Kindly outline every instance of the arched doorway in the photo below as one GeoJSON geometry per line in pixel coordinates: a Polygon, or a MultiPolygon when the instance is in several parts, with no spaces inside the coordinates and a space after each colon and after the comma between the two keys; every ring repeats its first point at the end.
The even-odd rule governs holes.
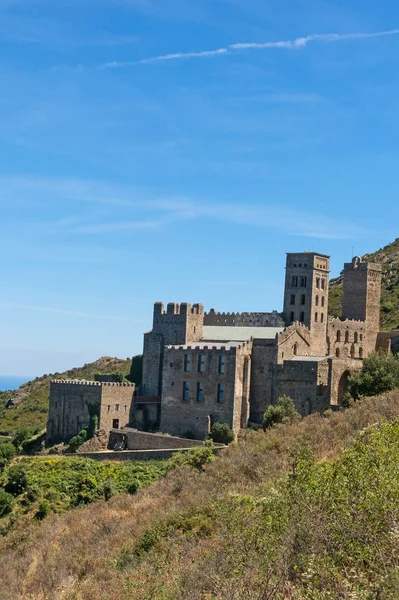
{"type": "Polygon", "coordinates": [[[348,389],[349,383],[350,372],[347,370],[341,376],[338,387],[338,404],[342,404],[343,401],[346,393],[348,389]]]}

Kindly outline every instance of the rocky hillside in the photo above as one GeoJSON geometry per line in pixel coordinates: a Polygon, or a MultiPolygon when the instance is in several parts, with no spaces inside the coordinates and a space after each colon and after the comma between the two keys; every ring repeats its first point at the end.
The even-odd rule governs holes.
{"type": "MultiPolygon", "coordinates": [[[[399,237],[394,242],[375,252],[370,254],[366,254],[362,257],[365,261],[378,263],[382,264],[382,292],[381,315],[381,329],[386,330],[399,329],[399,237]]],[[[331,280],[330,287],[329,313],[334,316],[341,316],[342,304],[342,277],[331,280]]]]}
{"type": "Polygon", "coordinates": [[[50,382],[53,378],[82,379],[93,380],[96,372],[113,374],[119,371],[125,375],[129,374],[132,361],[108,357],[103,357],[96,361],[79,368],[74,368],[63,373],[47,374],[23,385],[17,390],[13,392],[0,392],[0,435],[14,434],[18,429],[28,428],[34,432],[38,432],[46,426],[47,419],[50,382]],[[10,400],[15,404],[12,408],[5,408],[10,400]]]}

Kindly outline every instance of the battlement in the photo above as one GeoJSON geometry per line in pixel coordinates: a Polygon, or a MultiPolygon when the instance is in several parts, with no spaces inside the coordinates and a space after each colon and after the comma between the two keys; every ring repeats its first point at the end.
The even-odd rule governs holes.
{"type": "Polygon", "coordinates": [[[331,327],[340,326],[355,326],[357,327],[362,326],[360,327],[365,326],[365,321],[361,320],[352,319],[341,317],[342,318],[339,317],[335,318],[330,318],[329,325],[333,326],[331,327]]]}
{"type": "Polygon", "coordinates": [[[376,263],[364,262],[361,257],[355,256],[350,263],[344,263],[344,271],[358,270],[361,271],[371,271],[382,272],[382,265],[376,263]]]}
{"type": "Polygon", "coordinates": [[[130,387],[135,388],[135,383],[119,382],[104,382],[81,380],[51,380],[51,385],[77,385],[86,386],[121,387],[130,387]]]}
{"type": "Polygon", "coordinates": [[[204,309],[203,305],[198,303],[193,305],[189,303],[168,303],[166,312],[164,309],[164,304],[161,302],[156,302],[154,305],[154,316],[171,315],[186,315],[190,314],[195,315],[200,315],[204,313],[204,309]]]}
{"type": "Polygon", "coordinates": [[[218,312],[212,309],[204,314],[204,325],[209,326],[221,325],[232,326],[244,326],[273,327],[284,326],[284,322],[282,316],[276,310],[268,313],[260,312],[246,312],[242,313],[236,312],[218,312]]]}
{"type": "Polygon", "coordinates": [[[238,350],[246,349],[250,349],[252,345],[252,339],[250,342],[230,343],[216,344],[208,345],[210,344],[192,345],[169,345],[165,347],[167,351],[179,350],[184,351],[211,351],[209,350],[218,351],[235,352],[238,350]]]}
{"type": "Polygon", "coordinates": [[[278,334],[277,335],[278,345],[284,342],[290,337],[297,332],[301,333],[304,338],[310,341],[310,334],[311,336],[310,330],[305,324],[297,321],[286,327],[284,331],[278,334]]]}

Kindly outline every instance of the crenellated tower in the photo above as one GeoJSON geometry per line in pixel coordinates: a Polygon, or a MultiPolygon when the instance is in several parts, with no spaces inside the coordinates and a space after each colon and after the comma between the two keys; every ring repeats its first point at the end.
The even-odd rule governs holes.
{"type": "Polygon", "coordinates": [[[286,324],[289,325],[297,321],[307,326],[311,334],[311,355],[316,356],[326,356],[326,350],[328,303],[330,260],[329,256],[312,252],[305,252],[301,253],[287,253],[284,304],[284,313],[286,324]]]}

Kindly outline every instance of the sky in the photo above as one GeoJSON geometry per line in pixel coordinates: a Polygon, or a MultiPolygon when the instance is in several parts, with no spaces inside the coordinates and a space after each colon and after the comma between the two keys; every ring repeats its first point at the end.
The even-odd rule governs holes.
{"type": "Polygon", "coordinates": [[[198,302],[221,311],[257,311],[282,310],[285,252],[311,250],[331,255],[333,277],[352,256],[375,250],[398,238],[399,80],[399,5],[391,0],[133,0],[0,0],[0,269],[0,375],[36,375],[68,369],[107,355],[127,358],[142,351],[142,334],[151,328],[153,302],[198,302]]]}

